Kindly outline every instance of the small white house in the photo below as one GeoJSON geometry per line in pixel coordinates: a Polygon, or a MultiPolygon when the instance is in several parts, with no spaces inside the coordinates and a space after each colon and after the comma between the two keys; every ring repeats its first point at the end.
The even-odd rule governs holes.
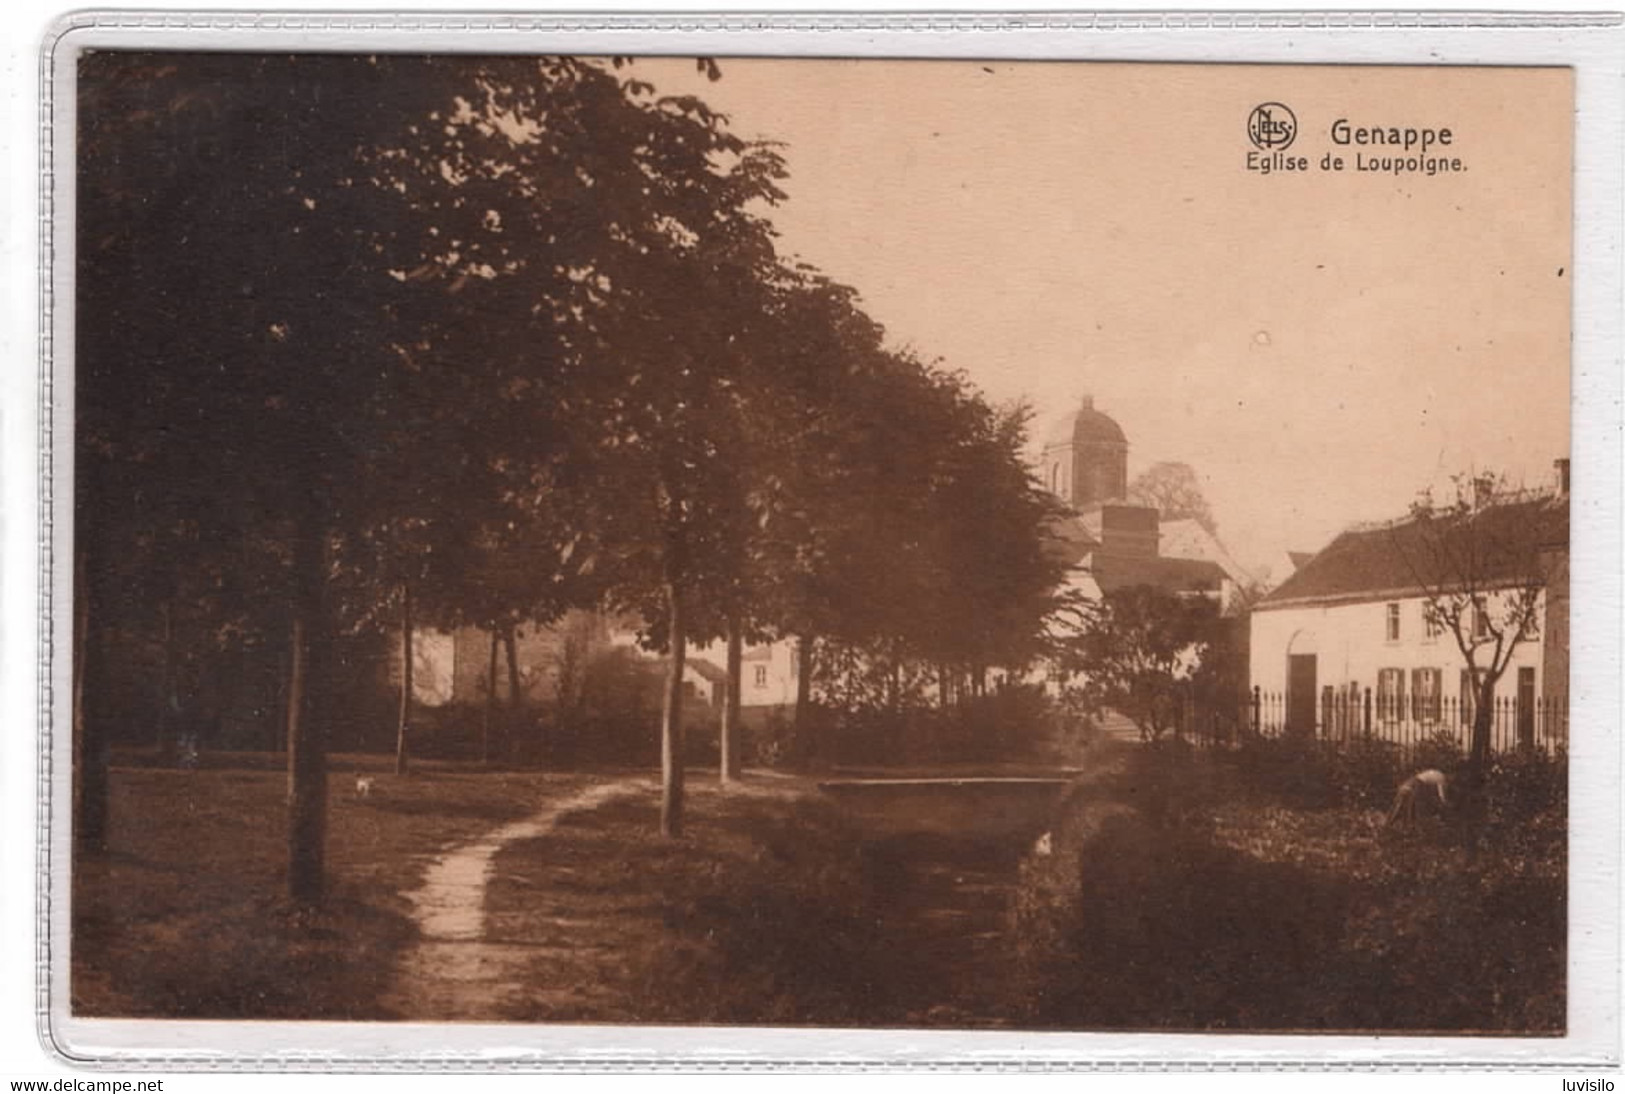
{"type": "MultiPolygon", "coordinates": [[[[1474,684],[1453,631],[1427,621],[1425,587],[1438,587],[1438,575],[1418,575],[1416,568],[1425,552],[1408,550],[1405,539],[1419,535],[1408,521],[1345,531],[1252,608],[1250,624],[1250,670],[1252,682],[1270,706],[1264,717],[1289,730],[1339,736],[1368,725],[1376,736],[1413,736],[1468,723],[1476,700],[1474,684]]],[[[1567,700],[1567,497],[1560,495],[1525,496],[1496,505],[1495,520],[1531,529],[1539,539],[1546,584],[1539,594],[1535,619],[1518,641],[1496,689],[1496,704],[1513,718],[1520,738],[1531,732],[1537,713],[1567,700]]],[[[1471,616],[1480,638],[1485,637],[1483,619],[1493,617],[1500,594],[1492,573],[1484,583],[1488,615],[1471,616]]],[[[1478,655],[1480,666],[1488,660],[1488,649],[1478,655]]],[[[1504,588],[1517,578],[1507,573],[1504,588]]]]}
{"type": "MultiPolygon", "coordinates": [[[[799,664],[796,644],[788,639],[749,646],[742,651],[740,692],[742,708],[793,708],[797,698],[799,664]]],[[[690,648],[689,660],[703,662],[708,669],[725,675],[726,657],[726,643],[718,642],[706,646],[690,648]]],[[[718,683],[715,698],[720,702],[723,687],[718,683]]]]}

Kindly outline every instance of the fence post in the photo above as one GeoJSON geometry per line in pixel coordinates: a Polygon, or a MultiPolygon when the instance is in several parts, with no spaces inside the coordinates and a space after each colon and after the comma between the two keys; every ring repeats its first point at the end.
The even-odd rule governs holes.
{"type": "Polygon", "coordinates": [[[1363,690],[1362,703],[1362,723],[1363,733],[1368,739],[1372,734],[1373,723],[1372,718],[1372,690],[1368,687],[1363,690]]]}
{"type": "Polygon", "coordinates": [[[1254,736],[1258,736],[1261,731],[1261,689],[1258,685],[1254,685],[1251,690],[1251,731],[1254,736]]]}

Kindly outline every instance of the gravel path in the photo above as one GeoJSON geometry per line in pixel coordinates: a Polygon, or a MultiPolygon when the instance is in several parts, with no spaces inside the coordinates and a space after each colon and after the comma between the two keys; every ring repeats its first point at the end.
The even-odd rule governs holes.
{"type": "Polygon", "coordinates": [[[533,947],[488,940],[484,905],[496,854],[508,844],[545,835],[563,814],[594,808],[648,789],[645,781],[624,781],[594,786],[561,799],[529,817],[500,827],[477,840],[456,847],[435,859],[426,871],[423,885],[407,895],[421,936],[401,960],[393,986],[383,1002],[389,1011],[407,1020],[458,1021],[497,1021],[525,990],[523,974],[528,962],[537,956],[533,947]]]}

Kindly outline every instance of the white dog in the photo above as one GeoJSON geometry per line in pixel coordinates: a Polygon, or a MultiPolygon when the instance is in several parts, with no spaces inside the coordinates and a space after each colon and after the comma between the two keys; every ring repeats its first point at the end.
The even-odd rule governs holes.
{"type": "Polygon", "coordinates": [[[1449,805],[1448,794],[1448,776],[1436,769],[1427,769],[1412,776],[1399,787],[1392,807],[1384,824],[1391,826],[1401,820],[1411,824],[1421,815],[1441,815],[1449,805]]]}
{"type": "Polygon", "coordinates": [[[373,786],[373,778],[370,776],[359,776],[356,781],[355,788],[356,797],[365,798],[370,797],[373,786]]]}

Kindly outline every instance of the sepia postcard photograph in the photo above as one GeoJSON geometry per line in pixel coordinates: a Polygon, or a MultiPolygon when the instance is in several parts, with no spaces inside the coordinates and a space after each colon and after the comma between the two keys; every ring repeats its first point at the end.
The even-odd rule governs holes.
{"type": "Polygon", "coordinates": [[[673,1027],[1562,1039],[1571,1030],[1570,746],[1596,727],[1570,720],[1570,526],[1576,79],[1563,65],[1380,65],[173,49],[82,48],[63,87],[72,318],[57,373],[69,401],[55,501],[72,549],[57,559],[69,689],[54,697],[64,771],[61,1010],[70,1019],[523,1027],[673,1027]]]}

